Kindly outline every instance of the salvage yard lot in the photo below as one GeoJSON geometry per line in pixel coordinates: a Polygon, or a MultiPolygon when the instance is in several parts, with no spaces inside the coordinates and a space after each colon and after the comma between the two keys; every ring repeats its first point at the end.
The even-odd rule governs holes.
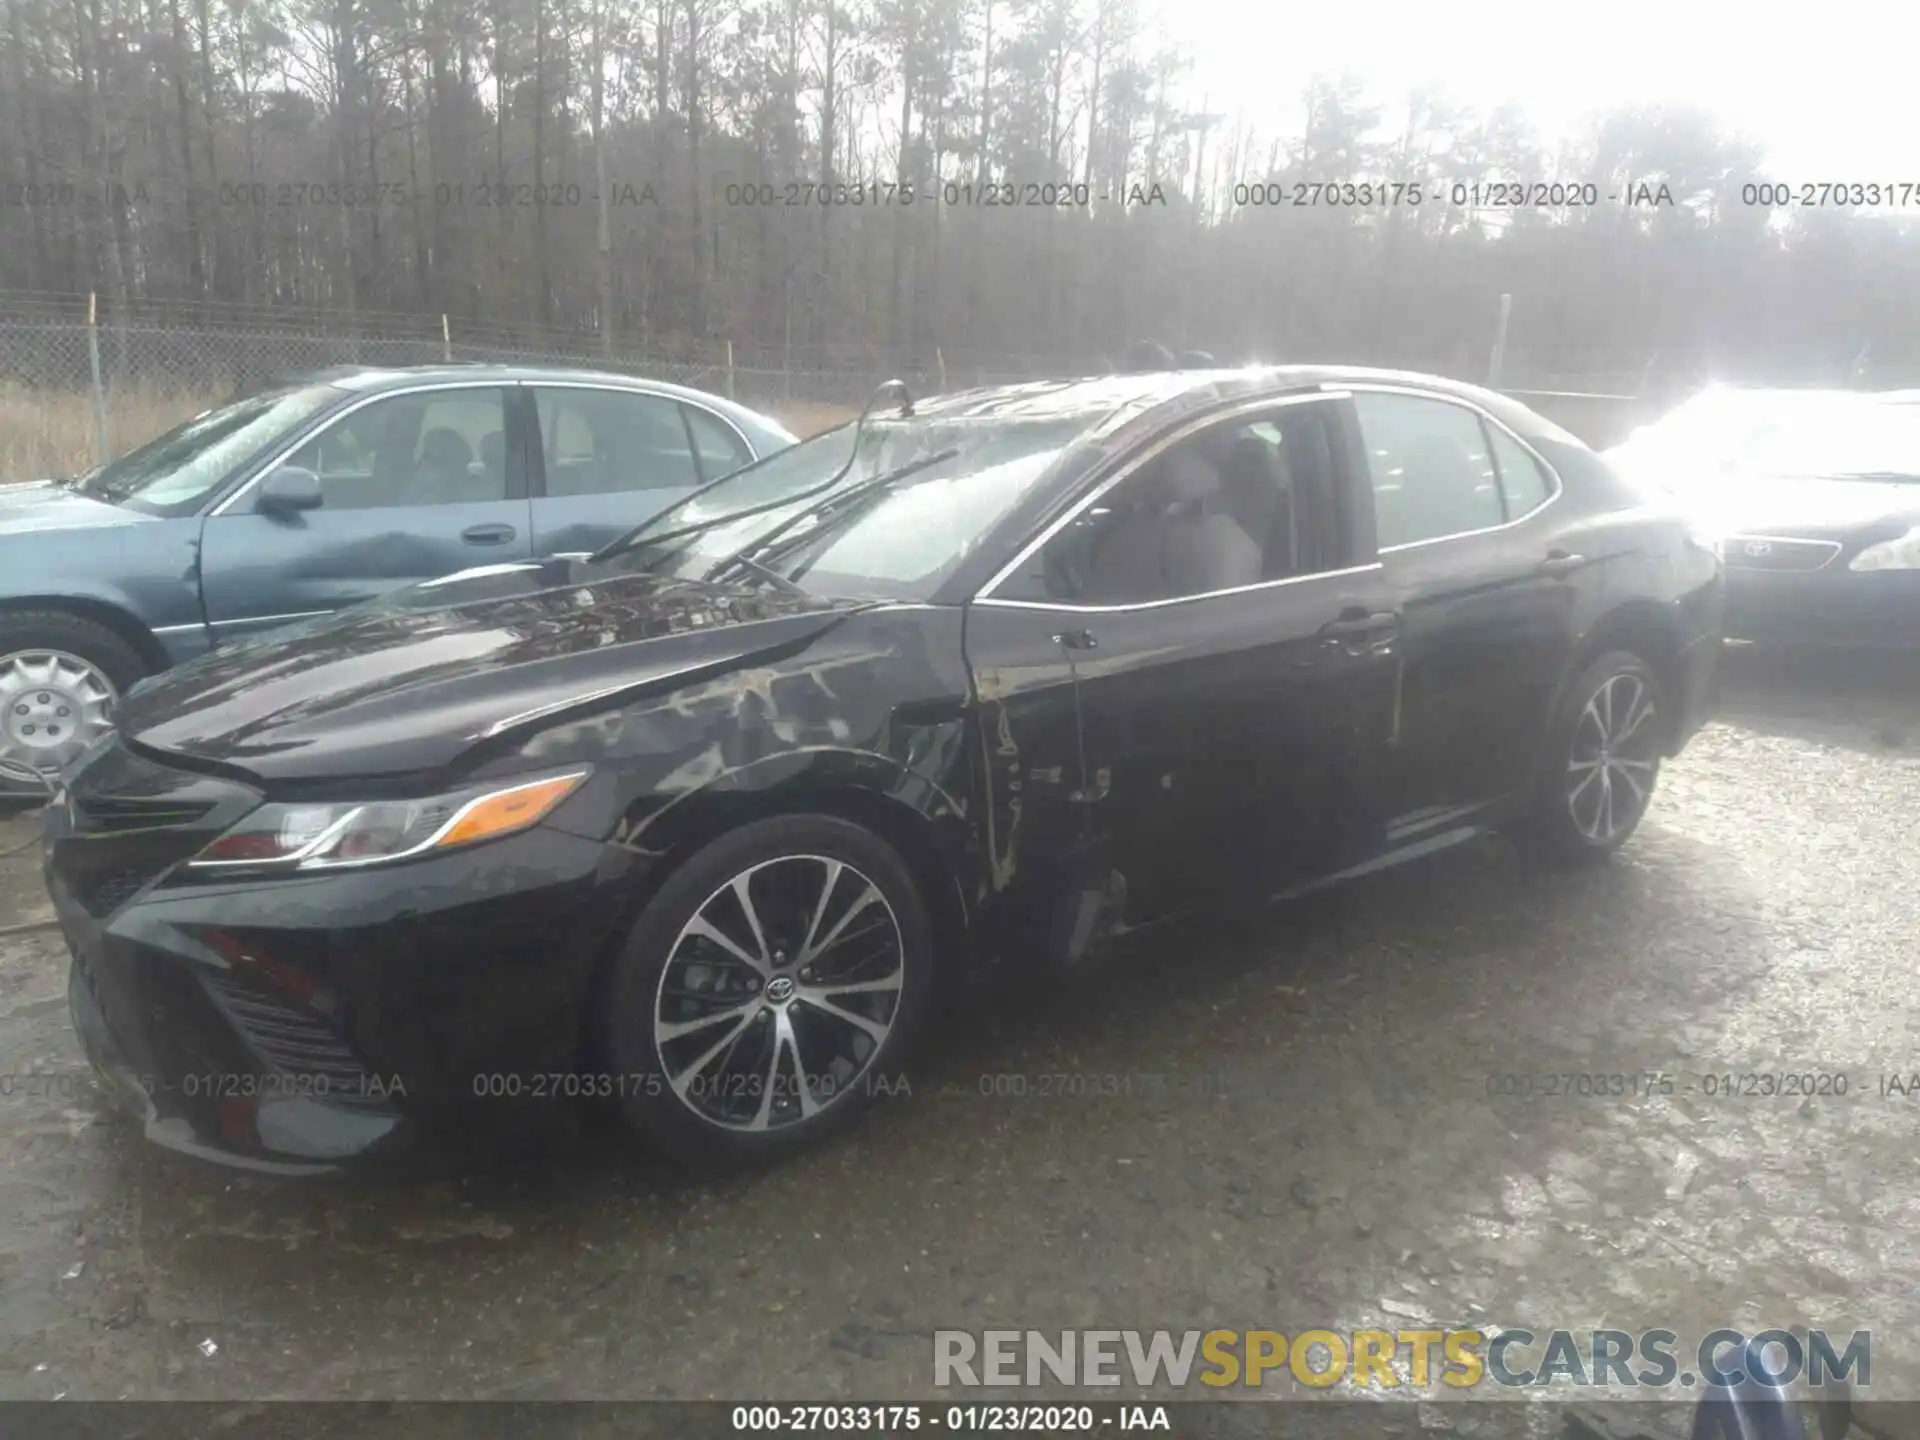
{"type": "MultiPolygon", "coordinates": [[[[1453,1325],[1872,1328],[1877,1393],[1920,1397],[1920,1366],[1894,1342],[1920,1327],[1920,1098],[1882,1098],[1879,1077],[1920,1071],[1913,976],[1920,949],[1920,667],[1730,653],[1722,714],[1668,770],[1648,821],[1612,866],[1541,876],[1493,840],[1219,928],[1145,937],[1102,972],[1043,990],[1004,993],[949,1017],[898,1094],[852,1136],[760,1177],[690,1185],[603,1133],[533,1164],[402,1182],[289,1185],[240,1178],[155,1154],[102,1110],[65,1020],[65,952],[50,929],[0,936],[0,1057],[39,1078],[0,1097],[0,1398],[930,1398],[935,1328],[1405,1328],[1410,1314],[1453,1325]],[[1490,1099],[1497,1078],[1566,1074],[1667,1074],[1678,1094],[1490,1099]],[[1700,1076],[1844,1072],[1850,1093],[1810,1099],[1686,1093],[1700,1076]]],[[[2,926],[46,913],[31,845],[0,859],[2,926]]],[[[0,828],[0,851],[31,835],[18,819],[0,828]]]]}

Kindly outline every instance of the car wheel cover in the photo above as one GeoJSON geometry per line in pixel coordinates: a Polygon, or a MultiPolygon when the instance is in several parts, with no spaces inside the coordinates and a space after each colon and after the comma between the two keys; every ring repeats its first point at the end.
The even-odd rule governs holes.
{"type": "Polygon", "coordinates": [[[0,758],[43,774],[55,772],[111,727],[110,711],[118,692],[98,666],[70,652],[32,647],[0,657],[0,758]]]}
{"type": "Polygon", "coordinates": [[[826,855],[790,854],[753,865],[715,890],[680,929],[661,971],[653,1004],[652,1038],[666,1088],[706,1124],[731,1131],[766,1132],[806,1123],[843,1099],[863,1078],[894,1027],[906,981],[905,944],[897,916],[880,887],[853,864],[826,855]]]}
{"type": "Polygon", "coordinates": [[[1623,670],[1609,677],[1590,695],[1575,724],[1567,768],[1566,801],[1574,825],[1585,841],[1604,846],[1631,827],[1648,804],[1658,770],[1657,731],[1653,724],[1655,709],[1651,688],[1641,676],[1623,670]]]}

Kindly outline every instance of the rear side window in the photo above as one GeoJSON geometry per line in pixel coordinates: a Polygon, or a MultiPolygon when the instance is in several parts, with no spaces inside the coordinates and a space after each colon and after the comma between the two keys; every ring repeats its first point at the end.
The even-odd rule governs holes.
{"type": "Polygon", "coordinates": [[[689,489],[700,483],[681,407],[669,398],[628,392],[557,387],[532,387],[544,458],[547,496],[556,497],[662,489],[689,489]]]}
{"type": "Polygon", "coordinates": [[[751,463],[754,457],[736,432],[709,412],[694,406],[683,405],[682,409],[692,436],[697,461],[704,480],[713,480],[751,463]]]}
{"type": "Polygon", "coordinates": [[[1552,492],[1552,485],[1539,462],[1502,429],[1489,425],[1487,429],[1500,484],[1506,503],[1508,520],[1522,518],[1545,504],[1552,492]]]}
{"type": "Polygon", "coordinates": [[[1499,481],[1478,414],[1462,406],[1432,397],[1361,391],[1353,397],[1375,498],[1378,544],[1381,549],[1495,527],[1506,519],[1499,481]]]}

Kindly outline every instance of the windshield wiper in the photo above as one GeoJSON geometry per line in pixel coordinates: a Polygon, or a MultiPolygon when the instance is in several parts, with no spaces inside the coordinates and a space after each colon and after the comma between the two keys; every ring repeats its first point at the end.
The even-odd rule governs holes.
{"type": "MultiPolygon", "coordinates": [[[[789,577],[749,556],[736,554],[727,562],[729,566],[744,567],[770,581],[785,593],[804,596],[811,594],[805,588],[789,577]]],[[[713,574],[706,579],[714,579],[713,574]]]]}
{"type": "Polygon", "coordinates": [[[640,544],[657,544],[691,535],[758,514],[778,509],[815,495],[829,492],[842,481],[857,457],[865,423],[882,396],[897,394],[900,399],[900,415],[910,418],[914,414],[912,400],[903,381],[892,379],[880,385],[854,422],[852,442],[846,460],[829,480],[796,493],[657,534],[647,536],[646,531],[663,514],[736,477],[741,470],[722,476],[675,505],[656,513],[589,556],[589,564],[612,558],[640,544]]]}
{"type": "Polygon", "coordinates": [[[911,475],[953,458],[959,453],[958,447],[948,447],[850,487],[776,525],[772,530],[717,562],[702,577],[708,581],[717,580],[735,566],[744,566],[789,583],[788,578],[772,570],[758,557],[778,554],[795,544],[819,537],[838,515],[857,513],[862,498],[879,494],[911,475]],[[821,516],[819,524],[799,535],[790,534],[804,519],[821,516]]]}

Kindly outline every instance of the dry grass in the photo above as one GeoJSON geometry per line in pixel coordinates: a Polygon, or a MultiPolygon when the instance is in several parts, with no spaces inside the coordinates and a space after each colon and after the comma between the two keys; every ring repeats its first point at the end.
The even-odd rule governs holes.
{"type": "MultiPolygon", "coordinates": [[[[97,463],[94,408],[90,393],[0,383],[0,483],[82,472],[97,463]]],[[[122,453],[166,431],[181,421],[220,401],[213,394],[140,388],[113,395],[107,419],[114,453],[122,453]]]]}
{"type": "Polygon", "coordinates": [[[771,407],[766,412],[799,437],[805,439],[856,418],[859,408],[809,402],[793,402],[771,407]]]}
{"type": "MultiPolygon", "coordinates": [[[[95,416],[91,395],[85,391],[64,391],[0,381],[0,483],[77,473],[95,465],[95,416]]],[[[108,420],[113,452],[121,454],[230,396],[142,387],[117,393],[111,397],[108,420]]],[[[769,413],[803,439],[852,419],[857,412],[849,407],[801,402],[771,407],[769,413]]]]}

